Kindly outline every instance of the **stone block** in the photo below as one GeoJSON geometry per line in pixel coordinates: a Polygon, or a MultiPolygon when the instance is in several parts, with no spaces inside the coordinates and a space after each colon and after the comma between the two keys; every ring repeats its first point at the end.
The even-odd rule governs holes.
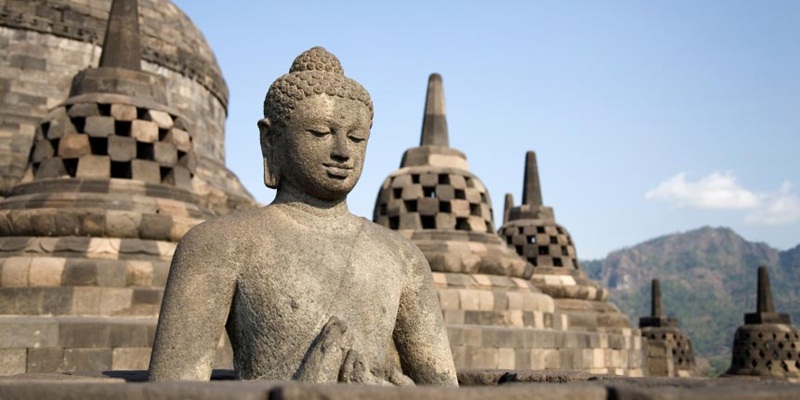
{"type": "Polygon", "coordinates": [[[0,338],[3,338],[0,347],[5,348],[28,348],[51,347],[57,346],[59,338],[59,332],[57,323],[53,322],[42,322],[41,319],[27,318],[19,318],[13,323],[5,323],[0,324],[0,338]]]}
{"type": "Polygon", "coordinates": [[[158,128],[167,130],[173,128],[174,122],[171,116],[167,113],[163,111],[155,110],[148,110],[145,116],[145,119],[156,123],[158,128]]]}
{"type": "Polygon", "coordinates": [[[139,323],[135,324],[114,324],[110,325],[110,344],[112,348],[125,347],[147,347],[152,346],[152,339],[150,333],[152,326],[139,323]]]}
{"type": "Polygon", "coordinates": [[[62,370],[64,356],[64,352],[63,348],[57,347],[43,347],[41,348],[29,348],[27,354],[27,373],[50,373],[62,370]]]}
{"type": "Polygon", "coordinates": [[[79,321],[62,321],[60,325],[59,336],[60,347],[69,348],[106,348],[110,347],[110,329],[108,323],[100,322],[89,322],[77,320],[79,321]]]}
{"type": "Polygon", "coordinates": [[[36,163],[40,162],[43,160],[54,156],[55,152],[54,148],[49,140],[38,140],[35,145],[33,152],[31,156],[31,160],[36,163]]]}
{"type": "Polygon", "coordinates": [[[443,289],[438,291],[439,296],[440,308],[443,310],[456,310],[460,309],[460,296],[458,290],[447,289],[443,289]]]}
{"type": "Polygon", "coordinates": [[[0,349],[0,375],[12,375],[21,374],[26,372],[26,360],[27,356],[26,349],[22,348],[23,349],[0,349]]]}
{"type": "Polygon", "coordinates": [[[497,369],[507,369],[511,370],[515,369],[516,365],[516,351],[512,348],[498,348],[498,360],[497,369]]]}
{"type": "Polygon", "coordinates": [[[134,121],[137,117],[137,110],[135,106],[127,104],[116,103],[111,105],[111,115],[115,120],[126,121],[134,121]]]}
{"type": "Polygon", "coordinates": [[[197,166],[197,159],[194,153],[190,152],[179,157],[178,165],[184,167],[190,171],[195,173],[197,166]]]}
{"type": "Polygon", "coordinates": [[[132,121],[131,128],[131,137],[132,137],[141,142],[151,143],[155,143],[159,138],[159,133],[158,126],[155,122],[137,119],[137,120],[132,121]]]}
{"type": "Polygon", "coordinates": [[[107,137],[115,134],[115,119],[107,116],[92,116],[85,119],[84,132],[90,136],[95,137],[107,137]]]}
{"type": "Polygon", "coordinates": [[[185,131],[177,128],[173,128],[169,130],[163,141],[171,143],[175,145],[178,150],[185,152],[191,152],[192,146],[190,135],[185,131]]]}
{"type": "Polygon", "coordinates": [[[172,226],[172,219],[168,216],[157,214],[144,214],[142,217],[142,221],[140,227],[140,237],[144,239],[161,240],[165,240],[169,239],[170,233],[172,226]]]}
{"type": "Polygon", "coordinates": [[[136,141],[134,138],[121,136],[111,136],[108,140],[108,154],[111,160],[117,162],[123,162],[130,161],[136,157],[136,141]]]}
{"type": "Polygon", "coordinates": [[[64,134],[71,133],[78,133],[76,128],[72,122],[67,116],[57,119],[51,121],[47,132],[46,139],[55,139],[63,137],[64,134]]]}
{"type": "Polygon", "coordinates": [[[112,350],[112,362],[111,369],[116,370],[148,370],[151,351],[151,347],[141,347],[139,348],[117,348],[112,350]]]}
{"type": "Polygon", "coordinates": [[[25,257],[12,257],[5,260],[2,270],[2,287],[27,287],[29,284],[29,275],[31,260],[31,258],[25,257]]]}
{"type": "Polygon", "coordinates": [[[154,145],[154,161],[160,165],[163,166],[171,167],[176,165],[178,161],[177,150],[175,145],[171,143],[167,142],[155,142],[154,145]]]}
{"type": "Polygon", "coordinates": [[[63,372],[82,371],[103,371],[111,369],[112,363],[112,352],[110,348],[75,348],[64,350],[64,359],[63,372]]]}
{"type": "Polygon", "coordinates": [[[88,135],[69,133],[71,134],[66,134],[60,139],[58,149],[58,156],[62,158],[77,158],[81,156],[91,154],[91,148],[88,135]]]}
{"type": "Polygon", "coordinates": [[[99,116],[100,114],[98,107],[96,103],[76,103],[68,107],[67,114],[71,117],[82,117],[99,116]]]}
{"type": "Polygon", "coordinates": [[[480,299],[478,291],[472,290],[460,290],[459,292],[460,308],[463,310],[480,310],[480,299]]]}
{"type": "Polygon", "coordinates": [[[100,306],[101,296],[101,289],[96,287],[77,287],[73,289],[73,293],[71,313],[73,315],[98,315],[100,306]]]}
{"type": "Polygon", "coordinates": [[[76,177],[88,179],[109,179],[111,170],[111,161],[108,156],[90,155],[85,155],[80,157],[77,170],[76,177]]]}
{"type": "Polygon", "coordinates": [[[108,210],[106,213],[105,224],[105,230],[108,235],[112,237],[125,238],[129,238],[138,237],[139,233],[139,225],[141,221],[141,214],[127,211],[108,210]]]}
{"type": "Polygon", "coordinates": [[[161,183],[160,167],[157,163],[150,161],[135,159],[131,161],[131,169],[132,179],[152,183],[161,183]]]}
{"type": "Polygon", "coordinates": [[[37,257],[32,259],[30,267],[29,280],[29,285],[32,287],[57,287],[61,285],[61,280],[66,260],[64,258],[48,257],[37,257]]]}
{"type": "Polygon", "coordinates": [[[50,288],[46,290],[43,290],[42,296],[41,313],[47,315],[67,315],[71,313],[73,301],[73,288],[69,287],[59,287],[55,288],[50,288]]]}
{"type": "Polygon", "coordinates": [[[106,287],[101,289],[101,301],[99,305],[99,311],[100,315],[119,315],[124,313],[124,311],[131,308],[133,291],[129,288],[110,288],[106,287]]]}
{"type": "Polygon", "coordinates": [[[497,348],[493,348],[479,347],[481,348],[476,348],[471,352],[467,354],[468,365],[470,369],[498,369],[499,352],[497,348]]]}
{"type": "Polygon", "coordinates": [[[179,166],[174,166],[164,179],[163,183],[169,184],[178,187],[186,189],[192,189],[192,176],[191,172],[187,169],[183,167],[179,166]]]}
{"type": "Polygon", "coordinates": [[[61,158],[55,157],[53,158],[48,158],[43,160],[39,166],[35,174],[36,179],[45,179],[58,178],[68,176],[68,174],[61,158]]]}

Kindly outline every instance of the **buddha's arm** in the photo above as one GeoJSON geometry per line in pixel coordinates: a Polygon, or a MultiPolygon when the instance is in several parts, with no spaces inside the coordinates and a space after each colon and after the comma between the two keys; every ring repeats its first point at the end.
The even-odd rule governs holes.
{"type": "Polygon", "coordinates": [[[192,230],[185,236],[176,249],[165,290],[149,370],[150,381],[198,380],[210,380],[212,363],[230,308],[235,285],[235,274],[224,258],[225,252],[219,251],[219,237],[203,234],[204,230],[192,230]]]}
{"type": "Polygon", "coordinates": [[[430,268],[422,253],[415,249],[413,268],[408,277],[408,281],[401,297],[394,335],[394,339],[400,358],[404,374],[408,375],[417,385],[427,385],[458,386],[456,372],[439,304],[433,283],[430,268]]]}

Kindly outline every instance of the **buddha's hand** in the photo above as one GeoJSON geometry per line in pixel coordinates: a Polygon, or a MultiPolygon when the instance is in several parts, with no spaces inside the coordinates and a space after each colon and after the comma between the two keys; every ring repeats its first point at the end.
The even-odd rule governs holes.
{"type": "Polygon", "coordinates": [[[363,357],[356,351],[351,349],[347,353],[339,374],[339,382],[346,383],[353,383],[368,384],[388,386],[414,386],[414,382],[408,377],[402,374],[400,370],[396,368],[392,368],[388,370],[379,368],[370,368],[366,363],[363,357]]]}
{"type": "Polygon", "coordinates": [[[344,335],[347,329],[345,321],[333,315],[323,327],[320,333],[314,341],[307,352],[303,362],[294,376],[294,380],[319,383],[336,383],[338,380],[345,350],[344,335]]]}

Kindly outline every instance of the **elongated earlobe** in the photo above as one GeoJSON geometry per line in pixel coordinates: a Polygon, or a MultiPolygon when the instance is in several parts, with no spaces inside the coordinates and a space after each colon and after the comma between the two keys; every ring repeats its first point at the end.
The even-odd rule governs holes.
{"type": "Polygon", "coordinates": [[[279,166],[273,143],[274,136],[274,132],[272,132],[270,120],[265,118],[258,121],[258,125],[260,133],[260,141],[264,163],[264,182],[267,187],[274,189],[278,188],[279,179],[280,175],[279,166]]]}

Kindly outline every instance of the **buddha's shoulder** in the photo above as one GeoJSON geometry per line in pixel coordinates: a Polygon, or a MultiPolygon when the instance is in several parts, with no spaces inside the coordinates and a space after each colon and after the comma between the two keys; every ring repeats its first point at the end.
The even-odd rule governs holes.
{"type": "Polygon", "coordinates": [[[397,252],[399,256],[404,256],[410,258],[424,258],[424,256],[416,245],[408,239],[402,236],[397,232],[380,225],[364,218],[358,217],[363,220],[364,228],[364,232],[363,237],[370,241],[371,245],[379,246],[388,251],[397,252]]]}
{"type": "Polygon", "coordinates": [[[252,209],[234,212],[226,215],[210,219],[190,229],[181,241],[211,243],[221,245],[243,243],[255,238],[262,240],[269,237],[269,221],[274,211],[267,207],[261,207],[252,209]]]}

